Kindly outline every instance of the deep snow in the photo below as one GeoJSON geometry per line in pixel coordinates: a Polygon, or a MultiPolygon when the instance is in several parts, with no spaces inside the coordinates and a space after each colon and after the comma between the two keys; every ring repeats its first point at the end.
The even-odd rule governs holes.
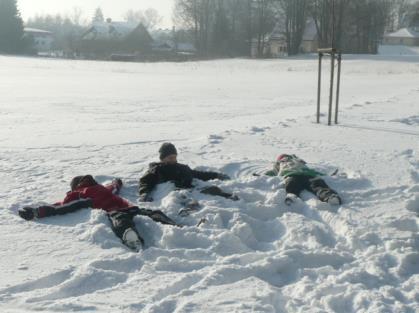
{"type": "MultiPolygon", "coordinates": [[[[365,56],[345,56],[343,65],[340,125],[328,127],[323,115],[321,125],[315,124],[316,76],[316,59],[254,60],[227,60],[178,64],[166,63],[144,64],[49,60],[0,56],[0,239],[0,307],[2,312],[393,312],[419,312],[419,306],[419,139],[419,57],[365,56]],[[177,228],[159,225],[138,216],[136,223],[147,244],[147,249],[138,253],[128,251],[111,232],[106,216],[100,211],[85,210],[69,215],[28,222],[17,217],[18,207],[61,200],[73,176],[91,172],[102,183],[121,176],[125,183],[121,196],[137,202],[137,182],[149,162],[156,160],[159,145],[170,140],[178,146],[180,162],[228,173],[233,180],[210,182],[241,196],[238,202],[192,193],[202,203],[202,210],[185,218],[178,217],[177,193],[169,183],[160,186],[151,207],[160,209],[187,227],[177,228]],[[309,162],[312,167],[327,173],[339,169],[338,175],[326,177],[327,182],[343,196],[344,204],[337,208],[319,202],[305,192],[303,200],[289,208],[283,202],[285,195],[280,178],[255,177],[269,167],[277,154],[295,153],[309,162]],[[208,221],[199,227],[194,227],[203,217],[208,221]]],[[[322,111],[326,115],[327,98],[325,88],[322,111]]],[[[197,181],[198,186],[210,184],[197,181]]]]}

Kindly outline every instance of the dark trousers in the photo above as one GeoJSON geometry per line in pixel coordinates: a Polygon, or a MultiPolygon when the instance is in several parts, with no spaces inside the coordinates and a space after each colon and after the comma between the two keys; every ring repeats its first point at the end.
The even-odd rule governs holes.
{"type": "Polygon", "coordinates": [[[120,211],[109,213],[108,215],[109,221],[110,219],[112,229],[116,236],[122,239],[124,233],[128,228],[132,228],[137,234],[140,240],[144,243],[143,238],[139,234],[133,219],[137,215],[146,216],[150,218],[154,221],[166,225],[178,226],[181,227],[181,226],[171,219],[160,210],[152,210],[141,208],[135,207],[131,207],[124,211],[120,211]]]}
{"type": "Polygon", "coordinates": [[[136,212],[131,212],[127,211],[129,212],[116,212],[108,214],[108,217],[111,224],[111,227],[116,236],[120,238],[122,240],[124,232],[128,229],[131,228],[136,232],[140,240],[144,243],[144,241],[140,235],[139,234],[135,224],[133,220],[134,218],[137,214],[136,212]]]}
{"type": "Polygon", "coordinates": [[[208,186],[210,187],[206,187],[200,190],[201,193],[204,194],[223,197],[225,198],[230,199],[233,197],[233,194],[227,193],[223,191],[223,190],[216,186],[208,186]]]}
{"type": "Polygon", "coordinates": [[[324,201],[322,202],[327,202],[331,195],[337,195],[337,192],[330,188],[322,178],[316,177],[313,178],[308,176],[300,175],[302,176],[294,176],[286,178],[285,182],[285,186],[286,192],[299,196],[302,191],[305,190],[311,192],[317,196],[319,200],[324,201]]]}
{"type": "MultiPolygon", "coordinates": [[[[130,207],[120,211],[116,211],[108,213],[108,216],[113,232],[122,240],[124,232],[129,228],[132,228],[138,235],[139,239],[143,242],[142,238],[139,234],[133,220],[136,215],[146,216],[157,222],[167,225],[177,226],[182,227],[159,210],[153,210],[135,207],[130,207]]],[[[81,209],[88,208],[93,206],[92,200],[88,199],[81,199],[67,204],[54,206],[42,206],[37,209],[38,213],[38,218],[48,217],[49,216],[62,215],[75,212],[81,209]]]]}

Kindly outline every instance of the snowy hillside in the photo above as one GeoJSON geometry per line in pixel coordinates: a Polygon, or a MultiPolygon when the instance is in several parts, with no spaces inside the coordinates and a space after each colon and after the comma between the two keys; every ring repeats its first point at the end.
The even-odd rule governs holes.
{"type": "MultiPolygon", "coordinates": [[[[313,59],[271,60],[267,61],[233,60],[175,64],[168,63],[142,64],[49,60],[0,56],[0,253],[0,312],[326,312],[419,312],[419,57],[345,57],[343,63],[340,126],[327,127],[325,114],[321,125],[315,124],[317,61],[313,59]],[[17,216],[17,210],[23,206],[54,202],[63,198],[74,175],[93,174],[99,182],[109,182],[114,177],[121,177],[126,182],[121,194],[136,204],[138,180],[151,161],[157,160],[157,150],[163,141],[172,141],[178,148],[180,162],[196,167],[223,171],[234,179],[227,181],[197,182],[198,186],[215,184],[240,196],[237,202],[191,192],[202,204],[201,210],[185,218],[178,216],[177,192],[170,183],[161,186],[154,195],[156,201],[148,206],[161,209],[178,222],[188,226],[181,228],[160,225],[142,217],[136,217],[135,222],[148,247],[139,253],[130,252],[113,234],[105,214],[97,210],[84,210],[72,214],[28,222],[17,216]],[[339,170],[337,175],[325,177],[326,181],[341,194],[344,204],[337,208],[321,203],[308,193],[302,195],[303,200],[289,207],[284,204],[285,193],[279,177],[253,176],[269,168],[279,153],[294,153],[309,162],[311,167],[327,173],[339,170]],[[208,222],[195,227],[203,217],[208,222]]],[[[326,115],[327,97],[325,88],[322,110],[326,115]]]]}

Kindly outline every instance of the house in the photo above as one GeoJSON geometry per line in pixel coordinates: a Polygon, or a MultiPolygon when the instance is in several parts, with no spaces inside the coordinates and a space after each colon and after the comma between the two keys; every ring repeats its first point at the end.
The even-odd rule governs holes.
{"type": "Polygon", "coordinates": [[[105,22],[93,22],[86,31],[82,34],[79,49],[80,54],[88,58],[110,58],[111,55],[114,58],[118,59],[118,55],[124,56],[124,58],[131,59],[139,55],[146,55],[151,52],[153,40],[146,28],[141,23],[137,24],[126,22],[115,22],[109,19],[105,22]]]}
{"type": "Polygon", "coordinates": [[[382,44],[387,45],[394,45],[415,46],[419,46],[419,26],[414,26],[416,27],[407,28],[403,28],[395,32],[389,33],[384,35],[382,44]]]}
{"type": "Polygon", "coordinates": [[[277,58],[282,57],[287,55],[287,42],[286,37],[281,31],[280,27],[278,26],[277,25],[269,36],[268,44],[267,47],[268,51],[268,55],[273,58],[277,58]]]}
{"type": "Polygon", "coordinates": [[[302,53],[317,53],[319,46],[319,41],[317,29],[314,19],[309,19],[306,24],[305,30],[304,31],[301,45],[300,49],[302,53]]]}
{"type": "MultiPolygon", "coordinates": [[[[264,46],[263,51],[263,56],[276,58],[286,56],[288,53],[287,39],[280,27],[278,23],[272,32],[260,44],[264,46]]],[[[317,28],[313,19],[307,21],[305,29],[303,35],[300,50],[303,53],[315,53],[318,51],[319,45],[317,28]]],[[[251,53],[252,57],[258,57],[258,47],[259,43],[257,39],[253,39],[252,42],[251,53]]]]}
{"type": "Polygon", "coordinates": [[[269,35],[260,41],[257,39],[253,39],[251,43],[251,55],[253,58],[260,57],[259,50],[263,48],[263,57],[279,58],[287,55],[287,43],[285,35],[281,31],[278,24],[269,35]]]}
{"type": "Polygon", "coordinates": [[[162,53],[169,53],[174,52],[174,44],[170,41],[161,41],[163,42],[154,41],[152,45],[152,48],[153,52],[162,53]]]}
{"type": "Polygon", "coordinates": [[[178,53],[194,55],[197,53],[197,49],[195,47],[192,43],[184,42],[175,42],[172,40],[168,40],[166,41],[154,41],[152,45],[152,48],[153,52],[160,53],[178,53]]]}
{"type": "Polygon", "coordinates": [[[33,49],[38,53],[47,53],[51,51],[52,49],[52,45],[54,41],[54,37],[52,33],[52,32],[44,30],[32,28],[24,28],[24,31],[25,37],[29,38],[33,44],[33,49]]]}

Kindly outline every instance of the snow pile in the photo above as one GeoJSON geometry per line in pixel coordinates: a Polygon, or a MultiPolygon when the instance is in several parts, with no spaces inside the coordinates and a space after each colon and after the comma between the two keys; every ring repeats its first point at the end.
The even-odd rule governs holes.
{"type": "Polygon", "coordinates": [[[0,233],[2,240],[1,258],[0,303],[3,312],[298,312],[416,312],[419,300],[419,172],[417,107],[419,59],[397,60],[372,59],[361,56],[344,62],[340,124],[332,127],[314,123],[317,60],[221,61],[178,64],[127,64],[92,62],[76,62],[0,57],[0,121],[2,128],[0,139],[1,178],[0,195],[0,233]],[[223,171],[233,178],[229,181],[196,182],[196,190],[176,192],[171,183],[160,185],[153,195],[155,202],[146,206],[160,209],[186,227],[180,228],[160,225],[144,217],[136,217],[135,222],[148,247],[137,254],[125,248],[111,231],[106,215],[99,210],[84,210],[76,213],[30,222],[20,219],[15,212],[22,206],[56,201],[63,197],[73,176],[91,172],[102,184],[120,176],[125,182],[121,195],[136,204],[139,177],[156,157],[158,148],[164,140],[177,144],[180,161],[203,169],[223,171]],[[288,207],[284,203],[285,194],[280,177],[254,176],[264,173],[278,153],[294,153],[308,161],[310,166],[324,173],[339,172],[324,179],[343,197],[344,205],[336,207],[321,203],[310,193],[302,193],[302,200],[288,207]],[[186,217],[179,216],[181,192],[196,199],[202,204],[200,210],[186,217]],[[239,202],[200,194],[198,189],[212,184],[238,195],[239,202]]]}

